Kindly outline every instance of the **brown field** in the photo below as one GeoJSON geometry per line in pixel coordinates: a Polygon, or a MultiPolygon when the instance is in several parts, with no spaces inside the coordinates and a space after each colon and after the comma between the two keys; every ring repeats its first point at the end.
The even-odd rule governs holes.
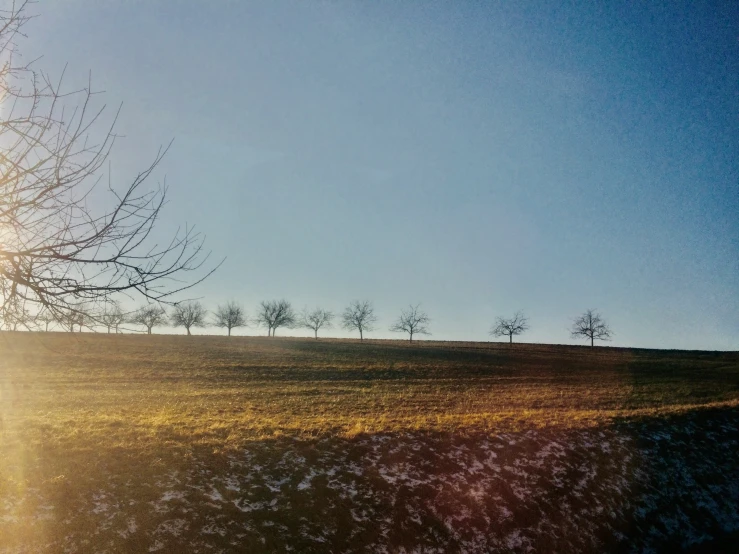
{"type": "Polygon", "coordinates": [[[238,551],[354,552],[627,551],[648,548],[697,549],[735,538],[739,527],[739,353],[663,351],[514,344],[376,341],[33,333],[0,333],[0,552],[215,552],[238,551]]]}

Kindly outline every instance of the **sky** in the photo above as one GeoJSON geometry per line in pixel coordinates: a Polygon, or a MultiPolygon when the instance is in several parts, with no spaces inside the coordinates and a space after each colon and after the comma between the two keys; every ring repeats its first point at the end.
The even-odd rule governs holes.
{"type": "MultiPolygon", "coordinates": [[[[612,346],[739,350],[739,5],[735,2],[527,2],[328,2],[236,2],[45,0],[30,7],[39,16],[27,25],[19,50],[40,69],[58,76],[66,65],[65,82],[71,87],[86,82],[89,73],[110,113],[123,104],[117,131],[121,136],[111,160],[114,186],[123,186],[172,138],[175,142],[151,181],[169,184],[169,202],[156,229],[163,239],[185,221],[205,233],[214,260],[227,259],[217,273],[187,293],[211,307],[234,298],[252,315],[261,300],[286,298],[297,308],[322,306],[339,314],[352,299],[372,300],[379,320],[371,338],[402,338],[388,330],[404,306],[420,303],[431,318],[431,338],[441,340],[486,340],[494,318],[524,311],[532,328],[519,339],[526,342],[586,344],[568,336],[572,320],[586,309],[597,309],[614,331],[612,346]]],[[[310,335],[310,331],[278,330],[278,334],[310,335]]],[[[354,336],[338,328],[325,335],[354,336]]],[[[253,327],[242,334],[264,334],[253,327]]]]}

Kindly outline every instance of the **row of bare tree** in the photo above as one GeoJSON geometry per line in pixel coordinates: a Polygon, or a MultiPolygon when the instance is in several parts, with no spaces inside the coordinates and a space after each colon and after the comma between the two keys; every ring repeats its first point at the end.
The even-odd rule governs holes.
{"type": "MultiPolygon", "coordinates": [[[[253,318],[248,318],[244,309],[234,300],[218,306],[208,319],[208,311],[200,301],[189,301],[175,304],[169,313],[159,304],[149,304],[129,314],[125,313],[117,303],[110,303],[108,309],[98,316],[85,315],[83,309],[69,312],[61,318],[49,311],[43,311],[34,317],[21,307],[4,313],[2,319],[5,328],[9,330],[30,329],[32,325],[42,325],[47,332],[51,323],[57,323],[73,333],[76,328],[102,326],[117,333],[125,323],[144,326],[149,335],[154,327],[168,325],[185,328],[187,335],[191,335],[192,329],[213,326],[226,329],[229,337],[234,329],[252,325],[267,328],[267,336],[275,336],[278,328],[296,329],[301,328],[312,330],[317,340],[319,331],[333,327],[335,315],[332,311],[321,308],[296,312],[290,302],[283,300],[261,301],[253,318]]],[[[376,316],[371,301],[352,301],[342,313],[340,324],[346,330],[358,331],[362,341],[366,332],[375,330],[376,316]]],[[[572,338],[588,338],[593,346],[595,340],[611,340],[612,331],[600,315],[595,310],[588,310],[573,321],[571,332],[572,338]]],[[[389,330],[408,334],[409,341],[413,341],[414,336],[430,334],[428,327],[431,320],[427,313],[421,310],[419,304],[404,309],[389,330]]],[[[511,344],[514,337],[522,334],[530,329],[528,318],[520,311],[509,318],[498,317],[489,334],[496,337],[508,337],[511,344]]]]}
{"type": "MultiPolygon", "coordinates": [[[[335,315],[332,311],[320,308],[311,310],[305,309],[301,313],[296,312],[291,303],[285,300],[262,301],[252,319],[248,318],[245,311],[238,303],[231,301],[217,307],[209,321],[207,309],[198,301],[183,302],[175,305],[169,315],[161,306],[150,304],[136,311],[128,321],[145,326],[149,334],[153,327],[168,323],[176,327],[184,327],[189,336],[192,328],[203,327],[210,325],[226,329],[230,337],[233,329],[253,325],[266,328],[268,336],[275,336],[277,328],[304,328],[311,329],[316,339],[320,330],[332,328],[335,315]]],[[[342,324],[344,328],[358,331],[362,340],[365,331],[373,331],[376,320],[372,303],[368,301],[353,301],[342,314],[342,324]]],[[[428,316],[419,313],[417,307],[408,312],[404,311],[396,326],[398,331],[408,329],[411,334],[418,333],[427,333],[426,329],[418,326],[428,321],[428,316]]]]}
{"type": "MultiPolygon", "coordinates": [[[[192,327],[204,327],[210,324],[227,330],[229,337],[233,329],[253,325],[267,328],[267,336],[275,336],[278,328],[303,328],[312,330],[316,339],[321,330],[332,328],[336,316],[332,311],[321,308],[296,312],[289,301],[283,300],[261,301],[254,318],[249,319],[241,306],[233,300],[219,306],[212,314],[212,319],[208,322],[207,311],[200,302],[187,302],[176,305],[169,317],[161,306],[149,305],[135,312],[129,322],[144,325],[150,335],[153,327],[168,323],[176,327],[184,327],[190,336],[192,327]]],[[[375,330],[376,317],[372,303],[368,301],[354,301],[341,313],[340,324],[344,329],[359,332],[360,340],[364,339],[364,333],[375,330]]],[[[611,340],[612,330],[595,310],[588,310],[572,322],[571,338],[588,338],[593,346],[595,340],[611,340]]],[[[410,343],[417,335],[430,335],[428,325],[431,320],[427,313],[421,310],[419,305],[410,305],[407,309],[403,309],[395,323],[390,327],[390,331],[407,333],[410,343]]],[[[498,317],[489,334],[498,337],[507,336],[512,344],[513,338],[530,329],[528,318],[521,312],[517,312],[512,318],[498,317]]]]}
{"type": "MultiPolygon", "coordinates": [[[[169,313],[159,304],[149,304],[131,313],[125,313],[117,303],[111,303],[103,313],[97,316],[85,315],[83,310],[76,310],[61,318],[49,311],[43,311],[34,317],[25,309],[8,310],[3,317],[4,327],[9,330],[28,329],[33,325],[42,325],[47,332],[50,324],[55,323],[74,333],[75,328],[102,326],[109,332],[118,332],[125,323],[144,326],[149,335],[154,327],[166,325],[185,328],[187,335],[191,335],[192,329],[213,326],[226,329],[229,337],[234,329],[252,325],[266,328],[268,336],[275,336],[278,328],[296,329],[301,328],[312,330],[316,339],[321,330],[332,328],[335,317],[334,312],[322,308],[306,309],[296,312],[290,302],[283,300],[261,301],[253,318],[248,318],[244,309],[234,300],[218,306],[208,319],[209,312],[200,301],[191,301],[175,304],[169,313]]],[[[340,325],[345,329],[359,332],[360,340],[364,339],[364,333],[375,330],[376,316],[371,301],[352,301],[341,314],[340,325]]],[[[611,340],[612,331],[600,315],[595,310],[588,310],[572,322],[571,338],[588,338],[593,346],[595,340],[611,340]]],[[[402,310],[398,318],[389,330],[408,334],[409,341],[413,341],[414,336],[430,334],[428,327],[431,320],[427,313],[421,310],[419,304],[402,310]]],[[[496,337],[508,337],[511,344],[514,337],[522,334],[530,329],[528,318],[520,311],[509,318],[498,317],[489,334],[496,337]]]]}

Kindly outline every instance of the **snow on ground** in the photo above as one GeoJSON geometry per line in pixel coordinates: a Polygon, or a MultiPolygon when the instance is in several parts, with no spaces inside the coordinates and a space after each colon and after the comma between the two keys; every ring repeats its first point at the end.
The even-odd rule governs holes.
{"type": "MultiPolygon", "coordinates": [[[[150,500],[131,497],[130,487],[112,479],[84,501],[87,509],[64,523],[65,535],[44,544],[51,551],[89,550],[93,528],[101,551],[156,551],[437,552],[576,552],[680,550],[719,534],[739,531],[739,414],[729,411],[709,417],[688,416],[666,422],[655,420],[582,430],[534,430],[506,435],[411,433],[360,436],[352,439],[330,437],[309,441],[287,439],[254,443],[244,451],[228,454],[216,464],[206,456],[195,456],[183,470],[162,472],[150,485],[150,500]]],[[[39,529],[56,516],[53,504],[41,500],[33,512],[13,509],[23,498],[5,498],[0,506],[0,537],[14,525],[37,525],[39,529]],[[25,523],[8,513],[27,514],[25,523]]]]}

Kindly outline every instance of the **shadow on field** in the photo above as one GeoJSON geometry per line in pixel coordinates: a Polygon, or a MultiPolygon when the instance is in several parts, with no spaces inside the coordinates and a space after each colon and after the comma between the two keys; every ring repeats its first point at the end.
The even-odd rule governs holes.
{"type": "Polygon", "coordinates": [[[735,541],[739,527],[739,458],[734,453],[739,451],[739,408],[704,408],[666,417],[651,417],[628,421],[616,421],[610,429],[628,438],[640,460],[632,475],[632,488],[634,500],[626,531],[631,543],[661,551],[681,552],[735,552],[739,550],[739,542],[735,541]]]}
{"type": "Polygon", "coordinates": [[[51,449],[41,452],[34,471],[26,471],[26,498],[14,498],[7,486],[0,514],[0,546],[28,545],[29,551],[89,550],[182,552],[195,550],[335,552],[438,550],[446,552],[553,552],[706,551],[707,545],[729,544],[739,527],[739,409],[700,410],[668,418],[651,418],[586,429],[550,429],[498,434],[425,432],[362,434],[349,438],[332,436],[306,440],[287,437],[249,442],[245,448],[214,451],[206,447],[175,445],[154,452],[120,449],[87,453],[84,460],[69,460],[70,467],[52,466],[58,460],[51,449]]]}

